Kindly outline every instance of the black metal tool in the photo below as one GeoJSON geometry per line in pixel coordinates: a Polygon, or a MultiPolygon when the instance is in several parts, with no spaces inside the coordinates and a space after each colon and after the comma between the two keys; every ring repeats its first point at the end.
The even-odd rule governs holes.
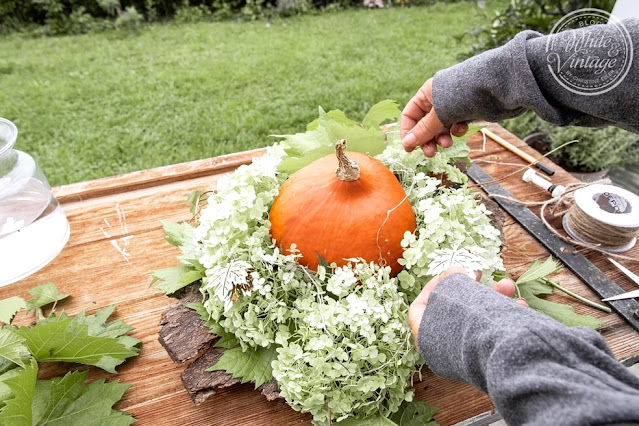
{"type": "MultiPolygon", "coordinates": [[[[546,228],[541,219],[521,203],[511,201],[500,197],[516,198],[500,185],[494,182],[493,178],[476,164],[472,164],[467,173],[472,180],[481,185],[484,191],[490,195],[500,195],[493,199],[533,236],[557,258],[561,260],[571,271],[601,297],[605,299],[625,292],[617,284],[569,244],[558,237],[546,228]]],[[[606,302],[634,328],[639,331],[639,319],[635,314],[639,309],[639,303],[633,299],[606,302]]]]}

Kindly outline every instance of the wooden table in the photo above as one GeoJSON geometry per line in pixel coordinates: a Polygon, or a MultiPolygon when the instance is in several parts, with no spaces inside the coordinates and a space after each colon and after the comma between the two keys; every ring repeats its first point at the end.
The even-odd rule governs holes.
{"type": "MultiPolygon", "coordinates": [[[[59,256],[47,266],[32,276],[0,289],[0,299],[15,295],[28,298],[27,290],[38,284],[49,281],[55,283],[61,292],[73,295],[62,306],[70,315],[87,308],[89,314],[111,304],[117,304],[115,316],[136,328],[131,335],[143,341],[140,355],[119,367],[117,377],[92,369],[90,377],[102,376],[134,385],[115,408],[128,411],[142,425],[277,425],[310,424],[310,416],[292,410],[283,402],[269,402],[248,383],[217,394],[199,406],[194,406],[181,384],[180,375],[184,367],[173,363],[158,342],[157,336],[161,313],[176,302],[149,286],[152,270],[176,265],[178,250],[165,242],[160,220],[183,221],[190,219],[185,197],[194,189],[213,189],[218,177],[261,154],[264,150],[256,150],[58,187],[54,190],[71,224],[70,240],[59,256]]],[[[443,408],[435,417],[443,426],[471,419],[478,425],[498,419],[488,397],[468,385],[437,377],[425,369],[424,381],[416,384],[416,395],[430,405],[443,408]]],[[[601,331],[619,360],[629,365],[639,361],[639,335],[616,314],[607,314],[577,303],[558,293],[550,299],[571,303],[579,313],[588,313],[603,319],[606,325],[601,331]]],[[[505,266],[515,278],[536,259],[545,260],[549,253],[508,216],[504,230],[506,239],[503,254],[505,266]]],[[[503,177],[523,166],[523,161],[489,139],[483,145],[481,134],[476,134],[470,140],[473,159],[495,178],[503,177]]],[[[549,194],[528,183],[521,182],[521,171],[500,182],[505,188],[523,200],[545,200],[549,194]]],[[[586,256],[627,291],[635,286],[599,254],[585,252],[586,256]]],[[[564,270],[556,277],[564,286],[595,301],[596,295],[568,271],[564,270]]],[[[489,129],[534,155],[539,155],[523,142],[497,125],[491,124],[489,129]]],[[[553,182],[565,184],[574,181],[570,175],[557,167],[553,182]]],[[[639,244],[628,255],[639,258],[639,244]]]]}

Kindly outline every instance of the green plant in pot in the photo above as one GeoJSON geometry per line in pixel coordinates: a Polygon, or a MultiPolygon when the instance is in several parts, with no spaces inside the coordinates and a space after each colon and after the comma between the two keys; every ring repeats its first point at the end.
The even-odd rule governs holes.
{"type": "Polygon", "coordinates": [[[593,173],[605,171],[612,166],[624,166],[639,163],[639,135],[614,127],[595,128],[575,127],[557,127],[542,120],[530,112],[520,117],[505,121],[503,124],[507,129],[523,139],[531,146],[543,154],[549,153],[548,158],[569,172],[576,174],[593,173]]]}

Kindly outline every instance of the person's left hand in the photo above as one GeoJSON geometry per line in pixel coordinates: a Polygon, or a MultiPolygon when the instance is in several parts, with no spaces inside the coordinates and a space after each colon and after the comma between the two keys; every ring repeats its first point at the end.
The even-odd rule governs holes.
{"type": "MultiPolygon", "coordinates": [[[[414,338],[416,344],[420,324],[426,308],[429,296],[439,282],[449,275],[457,273],[468,274],[463,268],[457,266],[453,266],[432,279],[425,286],[417,297],[409,307],[408,318],[408,323],[414,338]]],[[[510,298],[514,297],[515,291],[515,286],[514,281],[508,278],[504,278],[493,285],[492,289],[510,298]]],[[[529,307],[524,299],[519,298],[514,301],[522,306],[529,307]]],[[[478,281],[481,277],[481,273],[476,272],[476,277],[478,281]]]]}

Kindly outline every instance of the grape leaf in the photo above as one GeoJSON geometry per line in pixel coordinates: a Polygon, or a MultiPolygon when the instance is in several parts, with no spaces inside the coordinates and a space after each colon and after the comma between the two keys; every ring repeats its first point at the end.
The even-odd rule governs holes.
{"type": "Polygon", "coordinates": [[[483,125],[477,125],[473,123],[468,123],[468,130],[462,137],[452,136],[453,144],[450,148],[443,148],[438,145],[437,147],[438,151],[443,152],[451,159],[458,159],[467,160],[470,152],[470,148],[467,142],[470,137],[475,133],[486,126],[483,125]]]}
{"type": "Polygon", "coordinates": [[[95,337],[109,337],[117,339],[117,341],[129,349],[137,351],[137,346],[141,345],[141,341],[126,334],[135,329],[119,320],[112,321],[107,323],[106,321],[115,310],[115,306],[111,305],[92,315],[87,316],[85,311],[80,312],[75,317],[70,317],[63,313],[58,316],[51,315],[43,320],[39,323],[43,324],[71,319],[71,327],[78,326],[84,324],[88,327],[88,335],[95,337]]]}
{"type": "Polygon", "coordinates": [[[7,371],[6,371],[0,375],[0,409],[5,406],[6,401],[14,397],[14,395],[10,387],[4,382],[9,379],[17,376],[21,374],[25,370],[22,368],[17,368],[16,364],[11,364],[15,367],[7,371]]]}
{"type": "Polygon", "coordinates": [[[326,113],[320,107],[319,118],[307,125],[307,132],[290,135],[272,135],[274,136],[284,138],[283,145],[287,154],[278,167],[279,172],[292,173],[309,164],[315,160],[334,153],[334,143],[341,139],[347,139],[347,152],[352,151],[366,153],[373,156],[380,154],[386,147],[385,135],[378,127],[371,124],[376,121],[380,122],[397,118],[399,111],[396,105],[389,101],[382,101],[371,108],[366,119],[370,126],[360,125],[346,117],[342,111],[336,110],[326,113]]]}
{"type": "Polygon", "coordinates": [[[88,325],[88,335],[95,337],[109,337],[115,339],[126,348],[133,351],[137,354],[138,348],[141,344],[140,340],[125,334],[135,329],[119,320],[112,321],[107,323],[106,321],[115,310],[115,306],[112,305],[105,308],[93,315],[86,316],[84,310],[73,317],[71,323],[73,326],[83,324],[88,325]]]}
{"type": "Polygon", "coordinates": [[[174,246],[178,247],[183,244],[186,240],[192,233],[193,228],[190,224],[186,223],[176,223],[168,221],[160,221],[162,225],[165,236],[165,240],[170,244],[174,246]]]}
{"type": "Polygon", "coordinates": [[[398,424],[388,418],[377,415],[373,416],[370,416],[363,419],[347,418],[334,424],[337,426],[398,426],[398,424]]]}
{"type": "Polygon", "coordinates": [[[568,326],[587,326],[596,329],[604,325],[602,322],[593,316],[577,314],[571,306],[563,304],[556,303],[540,298],[536,296],[536,291],[541,288],[535,287],[528,284],[518,286],[521,295],[526,301],[531,308],[543,313],[568,326]]]}
{"type": "Polygon", "coordinates": [[[16,313],[27,306],[25,301],[22,298],[15,296],[6,299],[0,300],[0,321],[6,324],[10,324],[11,321],[16,314],[16,313]]]}
{"type": "Polygon", "coordinates": [[[230,374],[235,378],[242,379],[242,384],[250,381],[255,382],[255,389],[272,379],[272,373],[271,362],[276,359],[277,355],[275,344],[265,348],[257,348],[244,351],[240,348],[227,349],[217,363],[206,370],[213,371],[223,370],[230,374]]]}
{"type": "Polygon", "coordinates": [[[365,128],[378,128],[383,123],[387,121],[396,121],[400,118],[401,112],[397,103],[391,100],[384,100],[374,105],[367,113],[362,122],[365,128]]]}
{"type": "Polygon", "coordinates": [[[202,278],[203,273],[195,269],[192,265],[179,265],[162,269],[153,271],[152,275],[153,279],[150,286],[161,280],[163,283],[157,285],[156,288],[157,288],[166,294],[171,294],[184,287],[202,278]]]}
{"type": "Polygon", "coordinates": [[[74,323],[72,318],[68,318],[55,321],[40,323],[31,328],[22,327],[16,331],[23,337],[30,352],[41,362],[54,361],[65,361],[97,366],[111,373],[116,373],[115,367],[131,356],[137,355],[137,350],[127,346],[115,338],[102,336],[98,337],[89,335],[89,326],[85,323],[74,323]]]}
{"type": "Polygon", "coordinates": [[[39,285],[28,290],[28,293],[34,297],[27,302],[28,313],[33,310],[64,299],[68,297],[68,295],[60,295],[54,283],[48,282],[39,285]]]}
{"type": "MultiPolygon", "coordinates": [[[[30,354],[25,344],[25,339],[17,333],[14,329],[2,328],[0,331],[0,358],[16,364],[22,367],[26,367],[26,360],[30,359],[30,354]]],[[[7,370],[7,366],[3,366],[3,370],[7,370]]]]}
{"type": "Polygon", "coordinates": [[[334,154],[335,150],[334,143],[341,139],[347,139],[347,146],[346,155],[348,151],[355,152],[368,153],[371,157],[382,153],[386,147],[386,137],[382,131],[378,128],[369,128],[365,129],[359,126],[345,126],[333,121],[326,120],[323,126],[326,131],[330,142],[330,150],[327,154],[334,154]]]}
{"type": "Polygon", "coordinates": [[[215,343],[214,347],[224,348],[229,349],[236,347],[239,343],[237,337],[232,333],[224,331],[218,335],[220,339],[215,343]]]}
{"type": "Polygon", "coordinates": [[[399,426],[436,426],[439,424],[431,418],[441,409],[438,407],[427,406],[423,401],[413,401],[409,402],[405,401],[400,406],[399,410],[389,418],[399,426]]]}
{"type": "Polygon", "coordinates": [[[10,390],[14,397],[10,399],[6,400],[6,404],[0,413],[0,424],[32,426],[32,414],[31,403],[34,399],[37,376],[38,368],[36,360],[32,358],[30,364],[23,369],[16,375],[5,380],[4,383],[10,390]]]}
{"type": "Polygon", "coordinates": [[[553,293],[553,288],[542,280],[535,280],[537,281],[532,281],[517,285],[518,288],[521,289],[525,288],[534,295],[538,295],[551,294],[553,293]]]}
{"type": "MultiPolygon", "coordinates": [[[[354,126],[358,124],[356,122],[348,118],[343,111],[339,110],[333,110],[326,112],[319,106],[319,115],[321,116],[325,114],[327,117],[335,121],[349,126],[354,126]]],[[[319,118],[312,121],[312,122],[307,125],[307,131],[316,130],[319,126],[319,118]]]]}
{"type": "Polygon", "coordinates": [[[80,425],[84,424],[101,425],[130,425],[135,421],[132,417],[125,413],[112,409],[113,405],[118,402],[130,385],[121,384],[117,381],[105,383],[104,379],[96,380],[85,386],[88,372],[71,372],[62,377],[44,381],[38,381],[35,386],[35,393],[32,404],[33,414],[33,424],[39,425],[48,424],[73,424],[80,425]]]}

